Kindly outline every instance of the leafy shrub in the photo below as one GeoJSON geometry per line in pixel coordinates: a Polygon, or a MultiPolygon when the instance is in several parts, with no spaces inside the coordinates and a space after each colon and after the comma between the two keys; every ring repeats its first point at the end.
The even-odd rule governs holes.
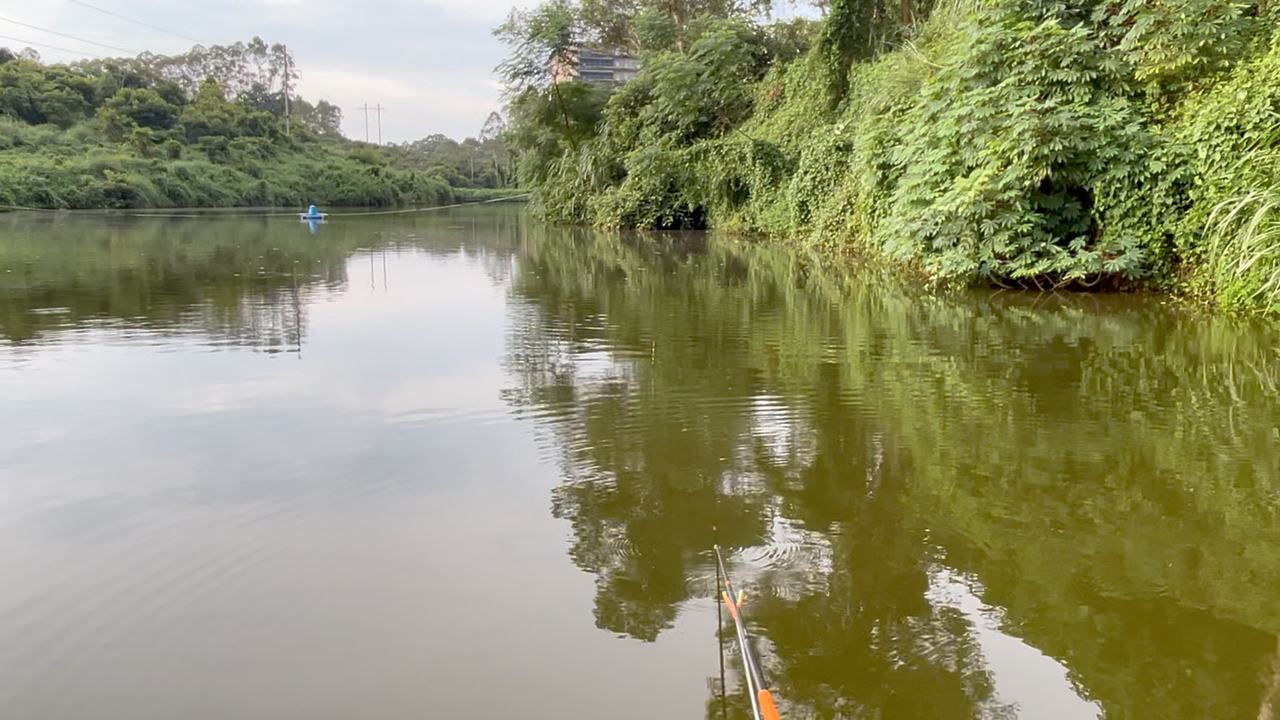
{"type": "Polygon", "coordinates": [[[1175,224],[1178,252],[1203,272],[1190,273],[1197,290],[1212,294],[1230,307],[1241,308],[1260,305],[1277,308],[1276,295],[1257,291],[1262,277],[1255,272],[1226,271],[1246,267],[1261,271],[1260,258],[1250,259],[1269,235],[1268,230],[1274,219],[1269,199],[1280,181],[1280,30],[1275,30],[1260,52],[1236,64],[1221,81],[1182,96],[1175,119],[1168,129],[1169,145],[1180,153],[1179,162],[1186,177],[1186,203],[1175,224]]]}
{"type": "Polygon", "coordinates": [[[961,31],[963,39],[924,86],[910,126],[892,157],[903,170],[879,239],[888,254],[918,261],[935,275],[946,278],[1034,281],[1085,281],[1110,273],[1136,278],[1144,274],[1149,245],[1136,235],[1112,233],[1095,191],[1100,184],[1122,182],[1120,175],[1142,162],[1142,151],[1153,145],[1119,67],[1084,26],[1069,27],[1056,17],[1043,18],[1020,3],[1007,3],[977,17],[961,31]]]}

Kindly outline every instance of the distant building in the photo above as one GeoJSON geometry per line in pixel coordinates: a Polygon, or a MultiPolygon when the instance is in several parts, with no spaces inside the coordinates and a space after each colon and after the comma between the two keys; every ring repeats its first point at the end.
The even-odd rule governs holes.
{"type": "Polygon", "coordinates": [[[564,69],[560,67],[553,68],[553,76],[557,82],[567,80],[579,79],[590,83],[605,84],[626,82],[635,78],[639,70],[639,61],[630,55],[619,53],[611,53],[589,49],[574,50],[575,67],[564,69]]]}

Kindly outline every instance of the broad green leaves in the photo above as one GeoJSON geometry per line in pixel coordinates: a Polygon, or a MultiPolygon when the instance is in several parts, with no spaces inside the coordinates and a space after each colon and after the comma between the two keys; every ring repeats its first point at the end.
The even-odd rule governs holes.
{"type": "Polygon", "coordinates": [[[1229,68],[1244,53],[1252,21],[1246,14],[1251,4],[1226,0],[1172,0],[1164,2],[1145,0],[1128,0],[1119,8],[1101,3],[1094,14],[1109,26],[1113,35],[1119,38],[1119,46],[1133,65],[1133,77],[1159,92],[1178,89],[1211,73],[1229,68]]]}
{"type": "Polygon", "coordinates": [[[978,16],[960,31],[965,40],[941,60],[943,67],[926,82],[901,143],[890,155],[903,174],[892,195],[889,214],[877,235],[883,250],[893,256],[918,261],[934,275],[944,278],[1007,280],[1026,282],[1092,281],[1117,272],[1133,279],[1144,273],[1144,247],[1132,238],[1108,234],[1094,189],[1137,161],[1149,138],[1138,110],[1125,96],[1124,78],[1107,66],[1106,53],[1083,26],[1066,27],[1056,18],[1041,20],[1013,3],[978,16]]]}

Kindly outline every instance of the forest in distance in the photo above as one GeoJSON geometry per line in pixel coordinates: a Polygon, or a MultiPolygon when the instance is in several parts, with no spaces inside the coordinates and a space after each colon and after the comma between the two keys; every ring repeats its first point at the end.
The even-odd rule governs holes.
{"type": "Polygon", "coordinates": [[[499,71],[510,90],[507,138],[536,212],[549,220],[628,228],[719,228],[812,243],[897,265],[932,283],[1080,289],[1145,287],[1172,290],[1234,310],[1280,313],[1280,10],[1265,0],[895,0],[830,0],[815,18],[772,19],[770,0],[547,0],[534,8],[514,10],[495,33],[510,49],[499,71]],[[574,64],[580,46],[630,54],[641,64],[636,79],[613,85],[560,82],[557,69],[574,64]]]}
{"type": "Polygon", "coordinates": [[[249,42],[196,47],[181,55],[86,60],[69,64],[43,64],[35,51],[0,48],[0,205],[13,208],[90,209],[177,207],[247,207],[436,205],[497,194],[512,181],[511,160],[500,138],[504,120],[496,111],[474,137],[459,142],[438,134],[410,143],[380,145],[349,140],[341,134],[342,110],[323,100],[312,102],[292,92],[300,72],[288,48],[256,38],[249,42]]]}

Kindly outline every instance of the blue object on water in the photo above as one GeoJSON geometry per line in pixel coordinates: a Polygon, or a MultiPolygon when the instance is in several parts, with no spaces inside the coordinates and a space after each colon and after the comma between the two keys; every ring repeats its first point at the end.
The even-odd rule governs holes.
{"type": "Polygon", "coordinates": [[[316,205],[311,205],[306,213],[301,214],[300,218],[305,221],[313,221],[325,219],[326,215],[317,211],[316,205]]]}

